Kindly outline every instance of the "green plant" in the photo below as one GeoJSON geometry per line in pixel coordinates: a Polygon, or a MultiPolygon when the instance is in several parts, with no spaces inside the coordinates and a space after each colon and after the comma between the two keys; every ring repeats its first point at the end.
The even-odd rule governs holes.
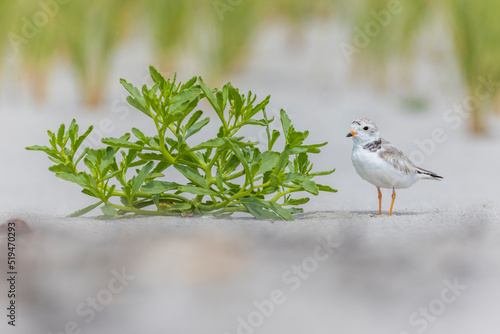
{"type": "Polygon", "coordinates": [[[184,84],[176,82],[176,78],[166,80],[151,66],[150,71],[154,84],[151,88],[143,86],[141,91],[123,79],[122,84],[129,92],[128,102],[154,122],[157,132],[154,136],[148,136],[136,128],[131,129],[136,141],[131,141],[131,134],[127,133],[119,138],[108,138],[101,140],[107,147],[98,149],[80,148],[93,127],[88,129],[83,135],[79,135],[79,128],[74,119],[67,129],[63,123],[57,133],[49,131],[50,146],[33,146],[26,149],[44,151],[54,163],[49,169],[62,179],[76,183],[83,188],[82,192],[99,200],[96,204],[75,212],[70,216],[80,216],[103,204],[101,209],[106,217],[122,217],[130,213],[138,215],[179,215],[192,214],[224,216],[237,212],[247,212],[259,219],[278,219],[293,220],[293,213],[301,210],[293,207],[308,202],[309,198],[292,199],[292,193],[305,191],[316,196],[321,191],[337,192],[333,188],[315,183],[312,177],[331,174],[334,170],[323,172],[312,172],[312,164],[308,158],[308,153],[318,153],[324,144],[304,145],[309,131],[300,132],[295,130],[284,109],[280,114],[284,147],[280,152],[273,150],[281,134],[278,130],[271,131],[269,125],[274,119],[268,119],[265,109],[270,97],[256,104],[256,96],[250,92],[244,96],[228,82],[220,91],[209,89],[201,78],[194,77],[184,84]],[[197,107],[201,99],[206,99],[214,110],[221,124],[216,138],[193,144],[193,136],[202,130],[210,121],[197,107]],[[247,141],[237,133],[242,129],[249,126],[264,127],[267,134],[267,149],[262,153],[256,143],[247,141]],[[165,175],[176,171],[187,179],[187,184],[182,184],[164,180],[165,175]],[[78,166],[82,160],[88,171],[81,171],[78,166]],[[263,119],[255,119],[258,114],[262,115],[263,119]],[[151,206],[155,210],[144,210],[151,206]]]}

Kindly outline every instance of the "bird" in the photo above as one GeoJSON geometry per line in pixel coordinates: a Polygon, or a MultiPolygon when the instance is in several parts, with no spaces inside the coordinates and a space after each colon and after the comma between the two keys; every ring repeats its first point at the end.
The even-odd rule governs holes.
{"type": "Polygon", "coordinates": [[[352,137],[353,143],[351,158],[354,167],[359,176],[376,187],[378,192],[379,206],[379,213],[372,216],[378,216],[382,215],[381,205],[382,201],[382,195],[380,188],[392,189],[392,200],[388,216],[392,215],[393,208],[396,197],[395,189],[401,189],[408,188],[421,179],[443,180],[443,177],[435,173],[417,166],[401,151],[388,141],[380,137],[377,125],[369,119],[365,118],[361,118],[352,122],[351,126],[351,130],[346,137],[352,137]]]}

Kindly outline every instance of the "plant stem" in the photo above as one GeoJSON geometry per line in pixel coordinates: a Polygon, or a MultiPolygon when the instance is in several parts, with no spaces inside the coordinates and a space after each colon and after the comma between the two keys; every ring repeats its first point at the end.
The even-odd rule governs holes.
{"type": "Polygon", "coordinates": [[[170,212],[160,211],[151,211],[138,209],[131,207],[127,207],[108,202],[108,204],[119,210],[130,212],[141,215],[158,216],[179,216],[179,214],[174,213],[170,212]]]}
{"type": "Polygon", "coordinates": [[[298,191],[296,188],[291,188],[285,191],[281,192],[280,192],[273,197],[270,201],[273,202],[275,202],[280,198],[288,194],[298,191]]]}
{"type": "Polygon", "coordinates": [[[158,121],[157,117],[153,116],[152,116],[156,126],[159,137],[160,151],[165,158],[172,164],[174,164],[175,160],[165,147],[165,141],[164,132],[161,128],[158,121]]]}
{"type": "MultiPolygon", "coordinates": [[[[160,198],[165,199],[172,198],[180,200],[186,203],[190,203],[192,202],[188,199],[182,196],[176,194],[172,194],[165,193],[161,194],[160,193],[160,198]]],[[[139,192],[134,194],[135,197],[147,198],[151,198],[153,194],[148,194],[139,192]]],[[[126,194],[122,191],[118,190],[114,190],[112,196],[122,197],[126,197],[126,194]]]]}
{"type": "Polygon", "coordinates": [[[265,112],[265,108],[263,108],[262,113],[263,111],[264,118],[266,122],[266,131],[268,139],[268,151],[270,151],[272,150],[271,137],[269,126],[269,123],[266,111],[265,112]]]}
{"type": "Polygon", "coordinates": [[[223,177],[224,182],[225,181],[229,181],[235,179],[244,175],[245,175],[245,170],[243,170],[241,171],[236,173],[232,175],[226,176],[228,177],[223,177]]]}

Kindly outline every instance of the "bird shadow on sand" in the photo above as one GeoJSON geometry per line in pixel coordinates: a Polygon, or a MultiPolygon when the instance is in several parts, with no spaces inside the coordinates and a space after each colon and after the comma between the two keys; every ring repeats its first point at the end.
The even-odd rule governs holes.
{"type": "MultiPolygon", "coordinates": [[[[414,216],[428,213],[427,211],[423,211],[421,212],[394,212],[393,211],[392,216],[414,216]]],[[[359,215],[363,215],[372,216],[378,214],[378,211],[370,211],[364,210],[362,211],[349,211],[350,213],[359,215]]],[[[388,212],[386,212],[382,211],[382,215],[379,216],[382,217],[387,216],[388,212]]]]}
{"type": "MultiPolygon", "coordinates": [[[[348,218],[362,218],[367,217],[371,218],[378,213],[378,211],[358,210],[351,211],[314,211],[302,213],[295,214],[296,219],[328,218],[332,219],[341,218],[343,219],[348,218]]],[[[413,216],[424,215],[429,213],[429,211],[405,211],[401,212],[393,212],[391,217],[396,217],[413,216]]],[[[379,218],[387,217],[387,212],[382,211],[382,215],[373,217],[374,219],[379,218]]]]}

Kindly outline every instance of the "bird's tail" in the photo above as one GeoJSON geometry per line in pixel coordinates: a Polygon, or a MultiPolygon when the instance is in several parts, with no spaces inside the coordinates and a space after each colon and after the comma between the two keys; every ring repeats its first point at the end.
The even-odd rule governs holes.
{"type": "Polygon", "coordinates": [[[440,176],[433,172],[417,167],[417,173],[421,175],[422,179],[429,179],[441,181],[443,178],[444,177],[440,176]]]}

